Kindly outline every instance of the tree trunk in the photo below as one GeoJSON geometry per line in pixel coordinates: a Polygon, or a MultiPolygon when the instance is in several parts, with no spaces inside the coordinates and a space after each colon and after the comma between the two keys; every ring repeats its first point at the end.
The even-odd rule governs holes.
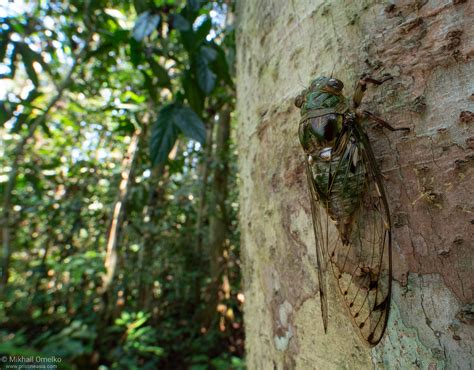
{"type": "Polygon", "coordinates": [[[104,265],[105,265],[106,272],[103,278],[102,292],[106,293],[111,286],[115,273],[118,257],[118,236],[121,226],[124,206],[129,190],[130,177],[134,167],[135,157],[138,150],[141,130],[137,129],[132,137],[127,153],[123,160],[122,165],[121,181],[119,187],[117,199],[114,208],[111,220],[107,242],[107,251],[104,265]]]}
{"type": "MultiPolygon", "coordinates": [[[[202,264],[205,259],[203,255],[203,248],[204,236],[207,230],[205,227],[208,213],[207,195],[209,190],[210,185],[208,180],[211,170],[213,146],[214,129],[215,125],[214,118],[210,118],[210,123],[207,128],[206,137],[206,143],[203,151],[203,155],[198,168],[198,176],[201,180],[199,191],[197,217],[195,229],[196,229],[196,245],[194,249],[193,264],[202,264]]],[[[193,286],[194,304],[197,307],[201,301],[201,278],[196,276],[193,286]]]]}
{"type": "Polygon", "coordinates": [[[468,1],[401,1],[388,5],[373,1],[242,0],[238,4],[237,50],[238,136],[241,177],[241,220],[247,359],[249,369],[365,369],[369,368],[406,369],[472,369],[473,332],[473,193],[472,188],[474,148],[472,82],[474,71],[473,3],[468,1]],[[303,163],[303,154],[298,138],[299,110],[292,104],[296,95],[318,75],[333,75],[345,83],[345,95],[349,97],[358,78],[365,71],[376,77],[388,72],[395,78],[377,88],[369,87],[364,106],[397,127],[410,126],[409,134],[367,129],[382,171],[393,221],[393,286],[391,312],[385,338],[372,350],[359,341],[336,290],[329,291],[329,330],[324,334],[320,312],[314,238],[312,230],[309,198],[303,163]]]}
{"type": "Polygon", "coordinates": [[[228,163],[230,131],[230,111],[224,107],[219,114],[219,119],[217,123],[216,140],[213,156],[212,166],[213,170],[212,175],[213,177],[210,186],[209,213],[209,248],[210,274],[211,282],[209,288],[209,303],[205,321],[208,325],[215,315],[218,298],[219,288],[221,284],[223,263],[223,255],[224,247],[228,233],[228,226],[226,203],[228,192],[228,186],[229,168],[228,163]]]}
{"type": "Polygon", "coordinates": [[[212,159],[213,136],[215,123],[212,122],[207,129],[206,142],[202,161],[199,166],[199,176],[202,180],[201,186],[199,190],[199,206],[197,214],[196,229],[196,248],[195,253],[197,256],[201,256],[203,251],[202,249],[204,232],[203,227],[204,226],[207,204],[208,180],[212,159]]]}
{"type": "Polygon", "coordinates": [[[168,173],[165,169],[164,164],[160,164],[152,169],[151,175],[149,179],[149,190],[147,203],[143,210],[143,234],[141,240],[141,246],[138,261],[138,304],[141,309],[145,311],[151,309],[151,304],[153,296],[152,291],[154,281],[159,274],[154,265],[150,264],[150,261],[154,261],[156,245],[154,236],[152,231],[156,226],[156,219],[159,219],[158,214],[163,206],[165,201],[165,185],[168,181],[169,177],[168,173]]]}

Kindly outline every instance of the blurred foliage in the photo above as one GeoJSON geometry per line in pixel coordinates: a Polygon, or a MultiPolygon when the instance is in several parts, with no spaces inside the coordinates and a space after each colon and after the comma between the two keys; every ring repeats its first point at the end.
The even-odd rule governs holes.
{"type": "Polygon", "coordinates": [[[227,148],[228,188],[225,197],[226,219],[225,238],[218,255],[219,275],[212,276],[212,254],[209,203],[212,198],[214,170],[220,165],[214,144],[220,110],[234,108],[234,57],[233,2],[229,0],[135,0],[131,2],[114,0],[17,1],[0,4],[0,190],[4,198],[2,228],[11,231],[10,252],[3,250],[1,258],[9,264],[8,283],[2,288],[0,306],[0,354],[55,356],[62,359],[61,367],[76,369],[243,369],[244,341],[242,315],[243,296],[240,284],[236,151],[232,141],[227,148]],[[118,262],[112,285],[106,293],[101,291],[109,232],[123,171],[123,165],[132,136],[140,131],[142,136],[133,165],[118,237],[118,262]],[[213,284],[217,284],[217,302],[213,298],[213,284]],[[8,182],[13,179],[13,189],[9,193],[8,182]]]}

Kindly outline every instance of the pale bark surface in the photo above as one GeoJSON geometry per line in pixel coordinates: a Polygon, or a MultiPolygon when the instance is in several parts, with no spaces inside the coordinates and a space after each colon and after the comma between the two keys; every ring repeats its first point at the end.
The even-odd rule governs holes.
{"type": "Polygon", "coordinates": [[[474,106],[474,34],[472,1],[395,1],[393,5],[374,1],[240,0],[238,7],[238,133],[241,179],[241,218],[247,359],[248,369],[468,369],[473,367],[474,319],[473,296],[473,214],[474,106]],[[393,234],[394,280],[391,313],[386,335],[377,347],[370,349],[359,340],[335,291],[329,295],[329,332],[324,335],[320,313],[314,243],[302,153],[297,134],[299,113],[292,100],[316,76],[330,74],[334,67],[334,75],[345,83],[345,94],[349,97],[359,75],[366,71],[376,76],[389,72],[396,78],[376,89],[370,87],[364,106],[397,127],[408,126],[412,131],[407,134],[367,129],[385,179],[394,228],[393,234]]]}
{"type": "Polygon", "coordinates": [[[127,153],[123,158],[122,165],[121,179],[118,192],[117,200],[116,200],[111,219],[107,241],[107,250],[104,264],[106,272],[103,278],[103,282],[102,289],[104,293],[108,291],[113,281],[118,261],[118,234],[121,227],[124,211],[125,204],[129,191],[130,178],[134,167],[136,154],[138,150],[141,130],[137,129],[131,139],[127,153]]]}

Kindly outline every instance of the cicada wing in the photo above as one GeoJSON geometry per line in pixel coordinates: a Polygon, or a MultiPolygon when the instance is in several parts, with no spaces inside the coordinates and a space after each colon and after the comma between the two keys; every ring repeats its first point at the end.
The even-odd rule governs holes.
{"type": "Polygon", "coordinates": [[[370,283],[366,306],[367,320],[365,321],[368,326],[362,332],[370,345],[376,345],[382,338],[387,325],[390,307],[392,268],[392,245],[390,212],[381,174],[368,138],[358,125],[355,132],[357,136],[362,160],[367,170],[368,182],[368,187],[362,200],[360,211],[355,220],[359,225],[354,229],[355,233],[351,239],[360,241],[363,252],[368,256],[364,260],[375,274],[370,283]],[[372,220],[367,223],[363,220],[372,220]]]}
{"type": "MultiPolygon", "coordinates": [[[[346,157],[340,160],[350,161],[353,174],[364,174],[360,177],[360,184],[351,179],[353,188],[359,186],[363,188],[360,203],[353,215],[349,233],[349,237],[345,236],[346,242],[341,242],[339,233],[339,240],[329,244],[328,258],[338,286],[353,323],[360,336],[368,345],[373,346],[377,344],[383,336],[387,323],[390,303],[391,283],[391,232],[390,215],[381,177],[375,158],[368,139],[362,129],[355,127],[347,143],[346,157]]],[[[334,170],[334,176],[349,176],[343,171],[334,170]]]]}
{"type": "Polygon", "coordinates": [[[321,311],[323,321],[324,331],[327,332],[328,322],[327,284],[327,261],[325,257],[327,254],[327,229],[325,224],[321,221],[328,218],[326,217],[325,212],[321,207],[315,186],[312,171],[307,158],[306,160],[306,171],[310,196],[311,209],[314,233],[315,237],[316,254],[318,273],[319,291],[320,295],[321,311]]]}

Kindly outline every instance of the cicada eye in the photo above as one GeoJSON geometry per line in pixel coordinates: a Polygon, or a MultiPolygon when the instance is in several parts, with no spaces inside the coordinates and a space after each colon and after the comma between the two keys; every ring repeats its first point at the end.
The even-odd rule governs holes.
{"type": "Polygon", "coordinates": [[[301,95],[298,95],[295,99],[294,103],[296,107],[301,108],[302,104],[303,106],[304,100],[304,95],[300,94],[301,95]]]}
{"type": "Polygon", "coordinates": [[[344,86],[342,82],[343,81],[341,81],[337,79],[331,78],[328,82],[328,86],[336,90],[341,91],[343,91],[342,90],[344,86]]]}

